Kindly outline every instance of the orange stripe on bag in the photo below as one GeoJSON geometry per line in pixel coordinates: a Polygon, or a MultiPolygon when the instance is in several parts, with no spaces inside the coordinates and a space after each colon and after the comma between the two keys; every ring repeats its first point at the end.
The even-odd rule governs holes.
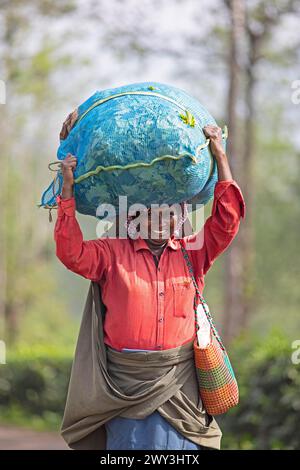
{"type": "Polygon", "coordinates": [[[223,361],[222,357],[222,353],[219,347],[212,342],[206,349],[202,349],[198,347],[197,343],[197,339],[195,339],[194,344],[195,357],[195,361],[196,367],[207,371],[214,368],[219,366],[220,360],[223,361]]]}
{"type": "Polygon", "coordinates": [[[235,381],[230,384],[227,384],[221,388],[217,390],[210,391],[202,389],[201,392],[201,398],[205,406],[207,411],[212,415],[216,415],[224,413],[228,411],[228,409],[237,405],[239,401],[239,395],[238,388],[235,381]]]}

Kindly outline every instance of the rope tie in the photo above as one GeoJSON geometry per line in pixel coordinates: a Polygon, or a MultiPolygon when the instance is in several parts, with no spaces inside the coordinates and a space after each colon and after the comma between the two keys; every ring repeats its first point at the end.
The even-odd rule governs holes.
{"type": "MultiPolygon", "coordinates": [[[[200,163],[197,158],[202,150],[208,147],[210,143],[209,137],[204,143],[197,146],[196,151],[196,156],[187,152],[182,153],[177,156],[171,155],[165,155],[155,158],[149,163],[144,162],[140,162],[130,163],[126,165],[116,165],[104,166],[100,165],[96,167],[96,169],[88,172],[74,179],[74,183],[79,183],[91,176],[96,175],[102,171],[126,170],[134,168],[146,167],[150,167],[154,164],[160,161],[167,160],[179,160],[185,157],[190,158],[194,164],[200,163]]],[[[61,163],[60,161],[54,161],[48,164],[48,169],[52,171],[59,172],[60,171],[61,163]],[[59,169],[54,169],[51,167],[55,165],[59,165],[59,169]]],[[[224,126],[222,136],[226,140],[228,136],[227,126],[224,126]]],[[[211,176],[213,167],[212,163],[214,159],[211,157],[210,173],[209,177],[211,176]]]]}

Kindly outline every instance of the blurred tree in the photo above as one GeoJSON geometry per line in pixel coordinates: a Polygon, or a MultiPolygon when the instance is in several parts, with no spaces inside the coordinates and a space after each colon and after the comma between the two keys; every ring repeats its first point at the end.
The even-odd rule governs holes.
{"type": "Polygon", "coordinates": [[[7,102],[2,107],[0,130],[2,137],[0,147],[0,214],[2,222],[0,226],[0,310],[2,318],[2,325],[5,329],[4,336],[7,342],[12,342],[16,339],[20,321],[25,304],[23,289],[23,277],[30,265],[33,269],[40,262],[45,241],[45,233],[32,210],[33,202],[33,189],[38,180],[35,176],[37,153],[32,153],[32,147],[26,144],[30,140],[29,136],[28,122],[32,123],[36,118],[34,110],[49,103],[53,97],[51,82],[51,76],[58,67],[66,64],[66,58],[56,53],[56,45],[49,43],[46,33],[41,35],[32,27],[33,19],[38,23],[45,21],[46,17],[57,17],[71,11],[75,8],[72,0],[56,1],[32,1],[24,3],[18,0],[0,1],[2,28],[0,38],[0,53],[1,79],[5,80],[7,88],[7,102]]]}
{"type": "MultiPolygon", "coordinates": [[[[242,144],[241,140],[240,123],[238,112],[238,108],[241,95],[241,91],[243,79],[243,58],[245,54],[245,22],[246,6],[244,0],[224,0],[230,12],[230,30],[228,62],[229,80],[227,107],[229,134],[227,149],[234,178],[239,181],[242,172],[241,165],[240,149],[242,144]]],[[[231,338],[236,319],[242,309],[243,300],[242,295],[242,275],[241,248],[239,243],[236,242],[226,251],[224,275],[225,275],[224,282],[225,287],[224,292],[225,303],[223,321],[223,326],[224,342],[231,338]]]]}
{"type": "MultiPolygon", "coordinates": [[[[254,292],[254,260],[255,248],[254,233],[255,181],[254,173],[256,129],[255,125],[256,117],[256,99],[255,92],[259,79],[257,72],[258,65],[262,60],[272,62],[274,56],[267,54],[266,47],[274,38],[274,27],[278,25],[284,16],[290,13],[299,13],[299,2],[292,0],[268,2],[263,0],[258,2],[231,0],[225,1],[231,13],[232,25],[229,69],[230,83],[229,87],[228,118],[230,125],[229,155],[242,186],[247,208],[247,217],[241,227],[239,236],[235,243],[229,248],[226,259],[225,280],[225,288],[224,337],[228,340],[235,336],[248,325],[249,314],[253,308],[254,292]],[[237,109],[241,101],[245,103],[244,132],[240,133],[244,138],[238,141],[237,134],[238,118],[237,109]],[[243,54],[246,59],[242,69],[238,66],[239,51],[243,44],[243,54]],[[236,166],[236,148],[239,148],[240,156],[240,165],[236,166]],[[238,85],[242,76],[245,86],[241,91],[238,85]],[[244,24],[244,31],[240,25],[244,24]],[[245,47],[245,36],[247,43],[245,47]]],[[[290,46],[288,45],[281,49],[281,54],[290,55],[290,46]]]]}

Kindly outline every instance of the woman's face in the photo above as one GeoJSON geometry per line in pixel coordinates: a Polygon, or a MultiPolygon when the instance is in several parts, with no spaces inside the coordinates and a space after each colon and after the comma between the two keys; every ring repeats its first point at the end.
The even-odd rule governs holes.
{"type": "Polygon", "coordinates": [[[134,218],[137,224],[136,227],[142,238],[150,240],[154,244],[160,245],[165,242],[173,235],[178,221],[179,215],[178,211],[172,209],[174,208],[164,205],[164,207],[154,208],[149,209],[143,212],[138,212],[135,218],[134,218]]]}

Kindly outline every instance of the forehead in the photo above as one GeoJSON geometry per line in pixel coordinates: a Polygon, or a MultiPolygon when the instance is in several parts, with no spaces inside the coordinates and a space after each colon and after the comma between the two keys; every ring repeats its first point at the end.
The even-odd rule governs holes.
{"type": "Polygon", "coordinates": [[[181,204],[164,204],[160,205],[154,204],[151,207],[138,209],[130,214],[131,217],[135,217],[139,216],[143,217],[146,216],[150,217],[151,216],[155,217],[156,216],[169,216],[178,215],[182,214],[182,209],[181,204]]]}

